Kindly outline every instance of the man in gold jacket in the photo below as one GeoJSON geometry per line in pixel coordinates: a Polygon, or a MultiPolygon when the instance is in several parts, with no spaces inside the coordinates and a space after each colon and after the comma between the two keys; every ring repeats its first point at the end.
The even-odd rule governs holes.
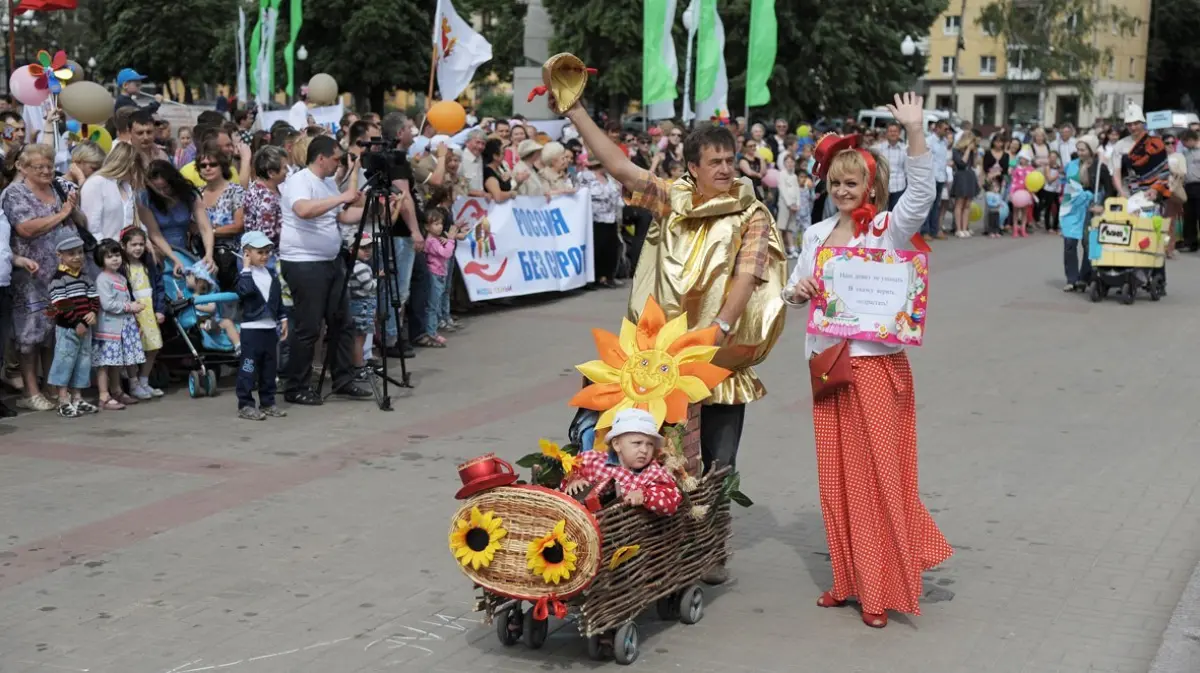
{"type": "MultiPolygon", "coordinates": [[[[728,128],[702,125],[686,137],[683,148],[688,175],[671,183],[635,165],[576,102],[565,114],[580,134],[591,155],[598,158],[606,170],[634,195],[629,204],[649,209],[656,217],[642,250],[634,278],[628,316],[635,321],[648,296],[653,296],[670,320],[686,310],[690,329],[718,325],[720,350],[712,362],[735,372],[715,388],[701,410],[701,452],[706,471],[714,466],[734,466],[744,422],[745,404],[763,397],[767,392],[751,367],[765,359],[784,327],[784,305],[780,294],[787,273],[785,252],[766,206],[756,199],[751,184],[736,178],[736,140],[728,128]]],[[[729,577],[722,566],[704,579],[719,584],[729,577]]]]}

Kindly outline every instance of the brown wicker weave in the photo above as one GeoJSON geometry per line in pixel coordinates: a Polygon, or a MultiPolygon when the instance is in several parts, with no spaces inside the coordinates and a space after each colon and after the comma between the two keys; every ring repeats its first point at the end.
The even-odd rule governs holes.
{"type": "Polygon", "coordinates": [[[507,532],[491,564],[477,570],[467,567],[461,569],[475,583],[489,592],[501,596],[532,601],[554,594],[560,601],[572,597],[587,587],[601,565],[601,536],[597,521],[576,501],[561,493],[534,486],[515,486],[497,488],[475,495],[463,504],[451,520],[451,532],[457,519],[469,518],[472,506],[483,512],[491,511],[503,519],[502,526],[507,532]],[[535,575],[527,567],[526,551],[529,543],[548,534],[559,520],[566,520],[565,535],[576,544],[576,568],[567,579],[557,584],[547,584],[540,575],[535,575]]]}

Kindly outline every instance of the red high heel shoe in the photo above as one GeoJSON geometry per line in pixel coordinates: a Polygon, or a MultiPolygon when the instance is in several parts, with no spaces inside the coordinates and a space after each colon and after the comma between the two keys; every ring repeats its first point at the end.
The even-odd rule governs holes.
{"type": "Polygon", "coordinates": [[[846,601],[842,600],[838,600],[834,598],[831,591],[826,591],[818,598],[817,603],[818,607],[826,608],[841,607],[845,605],[846,601]]]}
{"type": "Polygon", "coordinates": [[[874,614],[868,613],[864,611],[861,616],[864,624],[872,628],[882,629],[887,626],[888,620],[886,613],[874,614]]]}

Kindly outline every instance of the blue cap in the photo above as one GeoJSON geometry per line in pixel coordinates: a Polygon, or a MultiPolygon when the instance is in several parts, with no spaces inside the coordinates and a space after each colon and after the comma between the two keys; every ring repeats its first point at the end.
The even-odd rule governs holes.
{"type": "Polygon", "coordinates": [[[140,81],[146,79],[146,76],[139,73],[135,70],[131,68],[124,68],[118,72],[116,80],[118,87],[122,87],[126,83],[132,81],[140,81]]]}
{"type": "Polygon", "coordinates": [[[216,287],[216,282],[208,270],[206,265],[203,260],[201,260],[194,263],[186,272],[201,280],[208,282],[212,286],[216,287]]]}
{"type": "Polygon", "coordinates": [[[241,248],[248,248],[261,249],[274,246],[269,238],[262,231],[250,231],[243,234],[241,238],[241,248]]]}

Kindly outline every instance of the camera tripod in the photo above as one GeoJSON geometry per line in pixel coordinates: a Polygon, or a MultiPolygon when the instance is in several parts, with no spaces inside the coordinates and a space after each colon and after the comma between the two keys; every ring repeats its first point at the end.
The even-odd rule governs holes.
{"type": "MultiPolygon", "coordinates": [[[[369,225],[373,240],[372,261],[373,269],[384,271],[376,283],[376,319],[381,324],[386,324],[389,309],[393,311],[399,344],[399,331],[404,328],[404,302],[400,301],[392,284],[397,274],[395,255],[390,239],[393,213],[388,198],[391,192],[386,173],[380,173],[368,179],[363,214],[355,232],[346,261],[346,274],[339,292],[339,296],[347,293],[363,235],[369,225]]],[[[400,380],[390,377],[387,354],[380,358],[381,366],[368,366],[370,382],[378,408],[384,411],[393,411],[388,384],[403,388],[413,388],[405,357],[400,352],[400,380]]],[[[335,349],[332,345],[337,330],[346,329],[346,315],[338,315],[336,330],[327,327],[325,357],[316,388],[321,391],[327,372],[331,370],[335,349]]],[[[386,349],[385,344],[376,344],[381,351],[386,349]]]]}

